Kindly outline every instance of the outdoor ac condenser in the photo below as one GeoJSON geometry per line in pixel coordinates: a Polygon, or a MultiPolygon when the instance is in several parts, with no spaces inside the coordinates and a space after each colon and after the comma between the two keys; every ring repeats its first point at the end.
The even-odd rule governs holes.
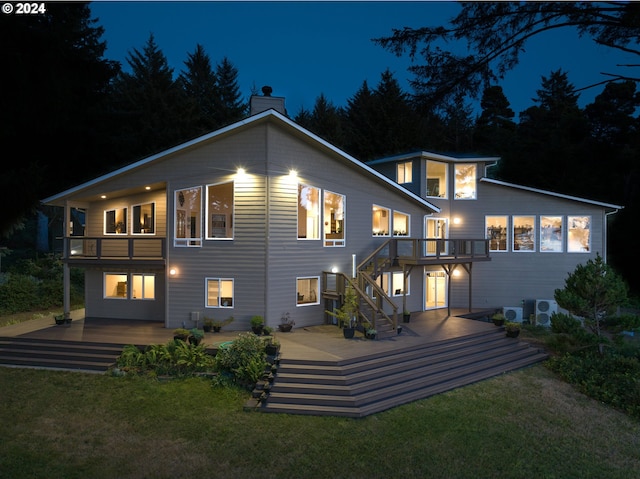
{"type": "Polygon", "coordinates": [[[535,312],[536,324],[541,326],[550,327],[551,323],[550,320],[552,314],[557,312],[558,308],[557,304],[555,300],[538,299],[536,302],[535,312]]]}
{"type": "Polygon", "coordinates": [[[503,313],[507,321],[516,322],[523,322],[523,307],[503,307],[503,313]]]}

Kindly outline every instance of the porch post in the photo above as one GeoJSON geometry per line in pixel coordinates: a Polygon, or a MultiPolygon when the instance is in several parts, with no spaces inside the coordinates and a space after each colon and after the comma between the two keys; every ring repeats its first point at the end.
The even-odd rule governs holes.
{"type": "Polygon", "coordinates": [[[70,218],[71,218],[69,205],[65,202],[63,218],[63,250],[62,254],[63,264],[63,313],[65,319],[70,319],[70,268],[68,262],[68,256],[70,252],[69,238],[70,236],[70,218]]]}

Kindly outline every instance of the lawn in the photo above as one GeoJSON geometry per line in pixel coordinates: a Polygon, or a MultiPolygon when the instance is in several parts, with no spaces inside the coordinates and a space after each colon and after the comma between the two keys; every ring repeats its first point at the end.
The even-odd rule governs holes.
{"type": "Polygon", "coordinates": [[[92,478],[266,478],[403,478],[498,478],[627,479],[640,476],[640,422],[580,394],[573,387],[556,379],[544,366],[538,365],[360,419],[269,414],[243,411],[249,393],[242,390],[213,388],[210,380],[196,378],[163,382],[137,377],[113,377],[108,375],[7,368],[0,368],[0,420],[2,435],[0,446],[0,478],[92,478]]]}

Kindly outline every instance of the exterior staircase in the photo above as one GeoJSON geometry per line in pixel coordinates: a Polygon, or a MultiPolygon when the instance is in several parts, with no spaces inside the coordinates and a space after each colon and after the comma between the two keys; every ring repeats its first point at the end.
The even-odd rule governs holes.
{"type": "Polygon", "coordinates": [[[100,343],[40,339],[17,337],[0,337],[0,365],[9,366],[72,370],[88,372],[105,372],[113,365],[123,349],[124,344],[100,343]]]}
{"type": "Polygon", "coordinates": [[[282,413],[308,415],[325,415],[357,418],[366,416],[492,377],[538,363],[548,358],[547,354],[522,341],[506,337],[502,327],[492,331],[356,358],[337,361],[310,361],[281,358],[269,392],[261,398],[250,400],[245,408],[267,413],[282,413]]]}

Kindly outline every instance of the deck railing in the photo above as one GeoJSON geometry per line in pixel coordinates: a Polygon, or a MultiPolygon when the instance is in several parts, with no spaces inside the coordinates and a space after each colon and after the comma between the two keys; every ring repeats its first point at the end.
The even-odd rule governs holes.
{"type": "Polygon", "coordinates": [[[166,238],[162,237],[135,237],[129,236],[124,238],[98,237],[88,237],[68,237],[64,238],[64,257],[70,260],[77,259],[94,259],[98,260],[119,259],[135,260],[162,259],[166,259],[166,238]]]}

